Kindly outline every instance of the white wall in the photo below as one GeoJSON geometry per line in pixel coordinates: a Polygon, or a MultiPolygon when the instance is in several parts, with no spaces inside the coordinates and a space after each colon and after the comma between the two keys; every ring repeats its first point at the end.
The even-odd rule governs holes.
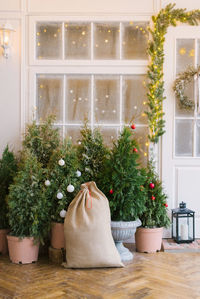
{"type": "MultiPolygon", "coordinates": [[[[0,156],[7,143],[11,145],[16,152],[19,149],[21,136],[24,128],[24,122],[25,116],[23,111],[26,111],[28,97],[25,97],[29,91],[25,89],[27,85],[25,81],[28,75],[28,64],[23,64],[24,56],[28,56],[28,42],[24,40],[24,36],[28,36],[28,20],[30,15],[51,15],[55,14],[74,15],[96,15],[100,14],[113,15],[153,15],[163,6],[170,2],[162,0],[118,0],[72,0],[74,1],[59,0],[0,0],[0,24],[7,20],[15,27],[16,31],[14,38],[12,52],[12,56],[7,61],[3,58],[0,51],[0,156]]],[[[179,7],[187,7],[190,9],[199,7],[199,0],[178,0],[172,2],[177,2],[179,7]]]]}

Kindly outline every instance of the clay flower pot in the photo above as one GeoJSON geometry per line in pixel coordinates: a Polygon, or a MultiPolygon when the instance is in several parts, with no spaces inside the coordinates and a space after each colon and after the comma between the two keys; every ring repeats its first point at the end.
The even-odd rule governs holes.
{"type": "Polygon", "coordinates": [[[138,252],[153,253],[161,250],[163,228],[148,228],[138,227],[135,234],[136,249],[138,252]]]}
{"type": "Polygon", "coordinates": [[[7,237],[6,238],[8,231],[9,233],[9,229],[0,229],[0,253],[4,255],[7,254],[8,250],[8,246],[7,237]]]}
{"type": "Polygon", "coordinates": [[[51,228],[51,247],[52,247],[56,249],[60,249],[64,248],[65,250],[65,246],[64,229],[64,223],[59,223],[53,222],[51,228]]]}
{"type": "Polygon", "coordinates": [[[8,246],[10,259],[13,263],[22,264],[27,264],[35,262],[38,260],[39,242],[38,243],[34,243],[34,238],[30,237],[26,237],[22,239],[18,238],[19,237],[11,236],[7,235],[8,242],[8,246]]]}

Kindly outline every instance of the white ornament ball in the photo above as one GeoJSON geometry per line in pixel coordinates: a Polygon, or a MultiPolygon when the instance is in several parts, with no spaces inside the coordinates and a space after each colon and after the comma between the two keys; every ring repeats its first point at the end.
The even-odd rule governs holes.
{"type": "Polygon", "coordinates": [[[45,182],[45,186],[50,186],[51,184],[49,180],[46,180],[45,182]]]}
{"type": "Polygon", "coordinates": [[[63,198],[63,194],[60,192],[57,193],[57,198],[60,199],[62,199],[63,198]]]}
{"type": "Polygon", "coordinates": [[[66,213],[66,209],[65,211],[64,209],[60,211],[60,216],[61,218],[65,218],[66,213]]]}
{"type": "Polygon", "coordinates": [[[65,161],[62,159],[61,158],[58,162],[58,163],[60,166],[64,166],[65,165],[65,161]]]}
{"type": "Polygon", "coordinates": [[[78,169],[76,172],[76,176],[79,177],[81,176],[81,173],[78,169]]]}
{"type": "Polygon", "coordinates": [[[70,185],[67,186],[67,191],[71,193],[75,190],[74,186],[70,184],[70,185]]]}

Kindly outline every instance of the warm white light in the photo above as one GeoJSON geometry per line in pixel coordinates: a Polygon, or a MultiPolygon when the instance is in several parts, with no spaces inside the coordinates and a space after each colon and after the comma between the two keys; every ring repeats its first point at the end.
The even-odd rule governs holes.
{"type": "Polygon", "coordinates": [[[3,54],[5,58],[8,58],[10,53],[11,41],[11,36],[12,32],[14,32],[15,31],[10,24],[5,24],[0,27],[0,44],[3,49],[3,54]]]}

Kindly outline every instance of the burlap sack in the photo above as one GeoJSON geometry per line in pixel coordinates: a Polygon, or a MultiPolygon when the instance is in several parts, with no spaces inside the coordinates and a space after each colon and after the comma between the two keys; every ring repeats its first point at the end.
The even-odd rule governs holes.
{"type": "Polygon", "coordinates": [[[66,247],[66,257],[67,263],[63,265],[68,268],[84,268],[107,267],[122,267],[123,265],[118,252],[116,248],[112,237],[110,223],[110,212],[108,200],[103,193],[99,190],[94,182],[90,182],[81,185],[81,189],[80,191],[71,203],[68,209],[65,219],[64,228],[66,247]]]}

